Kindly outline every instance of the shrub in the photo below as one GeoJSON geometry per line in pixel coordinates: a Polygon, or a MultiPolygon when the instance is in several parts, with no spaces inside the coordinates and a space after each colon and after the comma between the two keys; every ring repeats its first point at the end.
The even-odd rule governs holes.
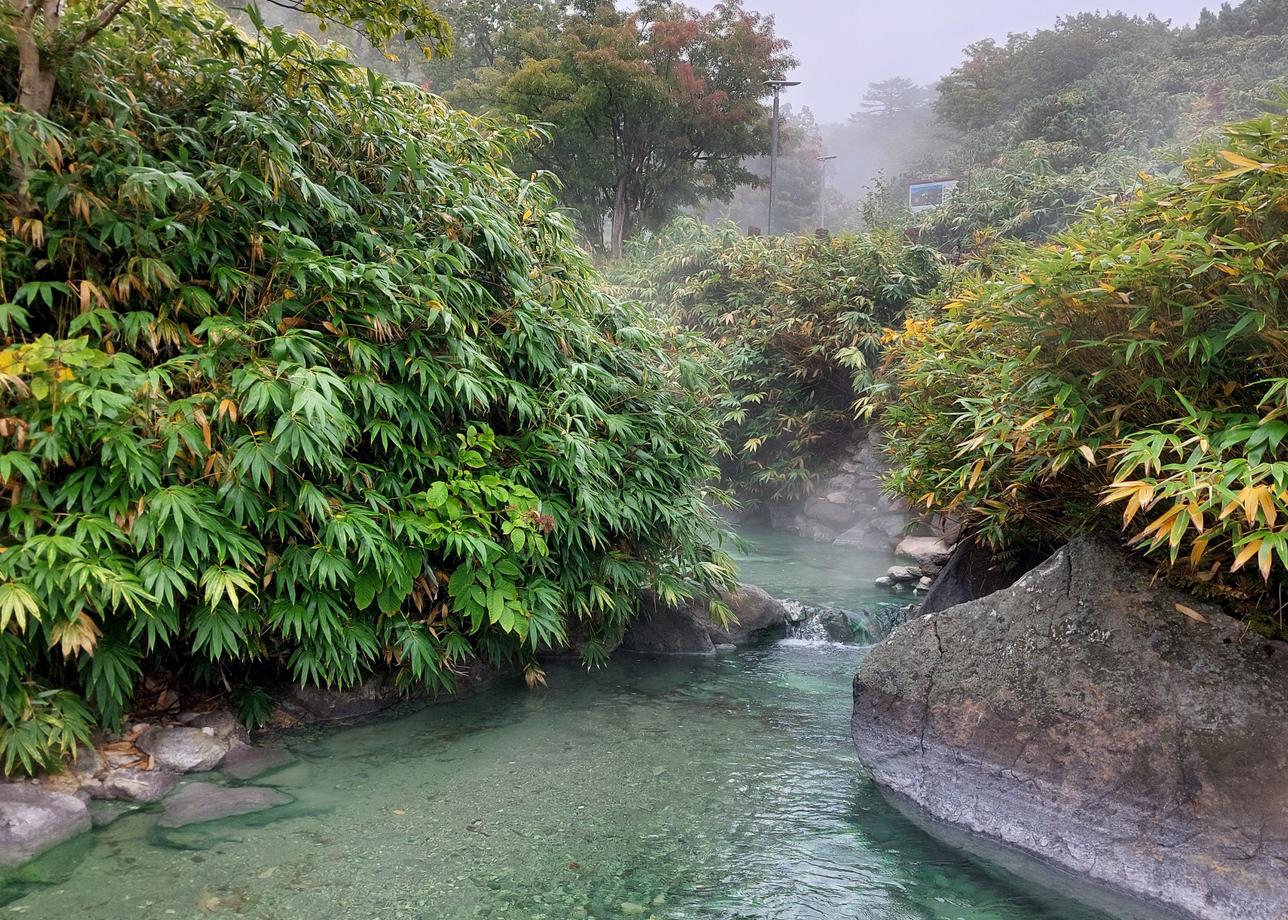
{"type": "Polygon", "coordinates": [[[929,508],[967,513],[982,532],[998,543],[1026,527],[1065,537],[1091,528],[1126,529],[1132,546],[1162,555],[1178,574],[1226,594],[1271,631],[1282,631],[1277,593],[1288,567],[1288,340],[1284,331],[1288,268],[1288,117],[1269,116],[1232,127],[1225,148],[1192,158],[1181,181],[1146,183],[1127,203],[1097,211],[1049,245],[1021,251],[999,275],[967,274],[950,297],[932,300],[892,336],[891,378],[899,397],[885,411],[897,464],[892,483],[905,495],[929,508]]]}
{"type": "Polygon", "coordinates": [[[894,235],[765,237],[743,237],[731,224],[715,230],[685,219],[657,238],[637,247],[623,271],[624,283],[640,296],[655,303],[710,347],[701,357],[721,384],[710,393],[717,418],[731,451],[722,467],[727,481],[751,499],[789,499],[808,493],[821,466],[835,450],[848,444],[870,404],[883,329],[900,318],[906,303],[934,287],[940,267],[931,249],[907,245],[894,235]]]}
{"type": "Polygon", "coordinates": [[[248,40],[210,7],[142,5],[70,66],[49,121],[1,107],[6,153],[26,161],[35,212],[18,213],[12,181],[0,189],[12,220],[0,245],[0,481],[0,746],[6,770],[39,768],[86,734],[74,694],[84,694],[99,721],[118,723],[142,671],[159,666],[231,687],[249,719],[263,718],[257,674],[344,687],[385,666],[407,687],[450,688],[454,669],[474,656],[522,664],[538,678],[534,654],[576,632],[588,661],[603,657],[604,640],[621,631],[644,587],[671,598],[730,579],[703,496],[718,443],[708,414],[679,386],[659,328],[641,309],[605,297],[547,187],[503,166],[519,137],[275,29],[248,40]],[[28,742],[56,709],[70,730],[28,742]]]}
{"type": "Polygon", "coordinates": [[[949,253],[975,253],[983,242],[1000,237],[1040,242],[1076,222],[1086,211],[1127,191],[1140,165],[1131,157],[1120,154],[1098,156],[1088,161],[1073,145],[1027,142],[1003,155],[990,166],[969,171],[961,186],[944,204],[924,213],[917,225],[921,241],[949,253]]]}

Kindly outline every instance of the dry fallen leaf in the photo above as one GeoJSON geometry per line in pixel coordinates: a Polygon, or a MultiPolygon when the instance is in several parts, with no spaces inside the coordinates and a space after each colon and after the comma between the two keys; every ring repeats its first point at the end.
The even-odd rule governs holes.
{"type": "Polygon", "coordinates": [[[402,809],[393,809],[393,814],[397,816],[406,816],[406,811],[402,809]]]}
{"type": "Polygon", "coordinates": [[[1207,623],[1207,618],[1195,609],[1180,603],[1174,605],[1176,610],[1194,621],[1207,623]]]}

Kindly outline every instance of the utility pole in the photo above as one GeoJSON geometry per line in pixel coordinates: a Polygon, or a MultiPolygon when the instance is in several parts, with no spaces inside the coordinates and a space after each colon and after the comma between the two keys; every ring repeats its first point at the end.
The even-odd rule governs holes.
{"type": "Polygon", "coordinates": [[[837,155],[823,155],[816,158],[821,165],[821,170],[819,198],[819,229],[823,230],[827,230],[826,217],[827,169],[830,162],[837,159],[837,155]]]}
{"type": "Polygon", "coordinates": [[[780,92],[783,88],[801,85],[799,81],[775,80],[767,80],[762,84],[772,90],[773,98],[771,132],[770,168],[766,236],[772,236],[774,232],[773,218],[775,194],[776,164],[779,144],[779,98],[780,92]]]}

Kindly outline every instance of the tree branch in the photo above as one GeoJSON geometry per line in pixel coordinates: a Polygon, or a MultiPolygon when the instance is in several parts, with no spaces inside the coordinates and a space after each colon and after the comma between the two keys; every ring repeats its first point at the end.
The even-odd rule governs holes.
{"type": "Polygon", "coordinates": [[[110,24],[119,15],[130,0],[113,0],[90,23],[75,40],[73,47],[80,47],[86,44],[110,24]]]}

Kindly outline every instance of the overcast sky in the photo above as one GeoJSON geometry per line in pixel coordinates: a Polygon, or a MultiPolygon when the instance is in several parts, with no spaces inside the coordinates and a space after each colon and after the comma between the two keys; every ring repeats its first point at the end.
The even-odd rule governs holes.
{"type": "MultiPolygon", "coordinates": [[[[931,83],[962,60],[961,50],[974,41],[988,36],[1001,40],[1010,32],[1028,32],[1052,25],[1057,17],[1079,11],[1113,9],[1141,15],[1152,13],[1177,25],[1194,22],[1203,7],[1219,7],[1219,0],[1111,0],[1099,3],[1082,0],[745,0],[746,8],[776,15],[778,33],[792,42],[794,54],[802,63],[792,76],[804,85],[787,91],[793,104],[811,106],[820,121],[844,121],[857,107],[867,83],[902,75],[921,83],[931,83]]],[[[689,0],[693,5],[709,9],[716,0],[689,0]]]]}

